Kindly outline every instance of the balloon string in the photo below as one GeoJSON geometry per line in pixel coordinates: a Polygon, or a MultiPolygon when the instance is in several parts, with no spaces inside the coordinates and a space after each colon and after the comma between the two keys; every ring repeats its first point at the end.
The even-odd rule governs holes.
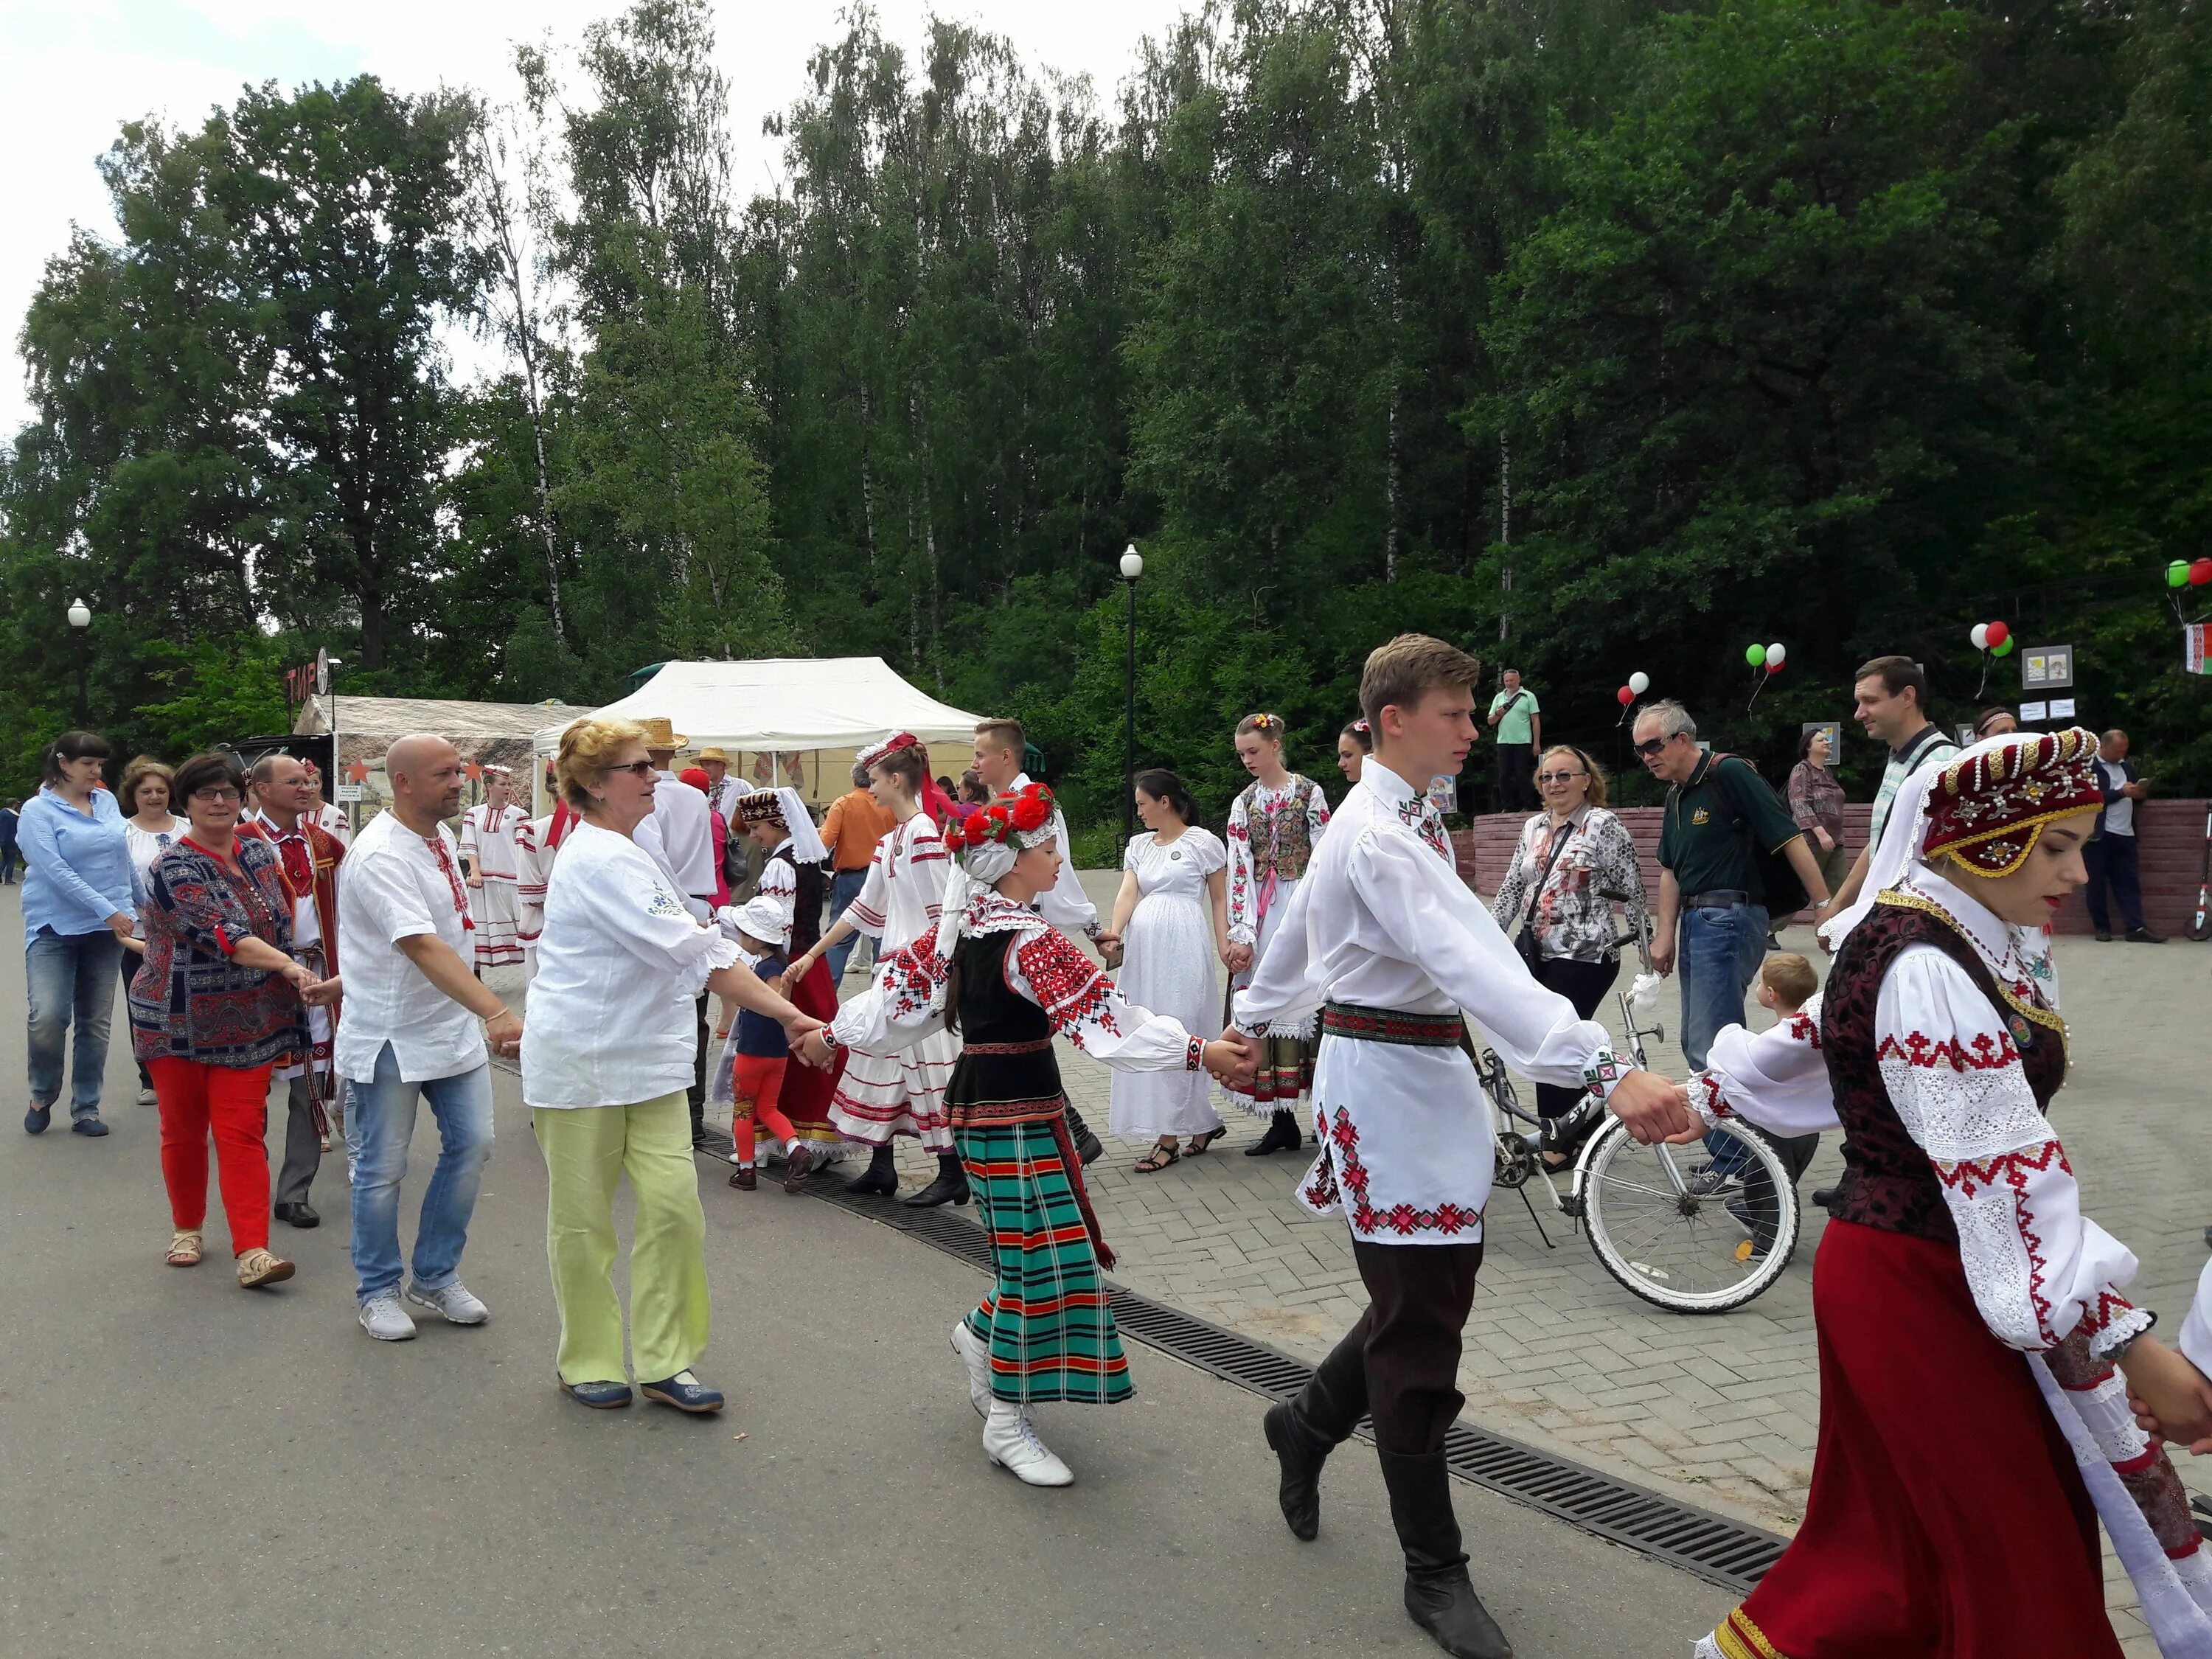
{"type": "Polygon", "coordinates": [[[1982,677],[1973,698],[1978,702],[1985,688],[1991,659],[1990,653],[1985,648],[1982,653],[1982,677]]]}
{"type": "Polygon", "coordinates": [[[1752,698],[1747,702],[1747,714],[1750,712],[1764,688],[1765,684],[1769,677],[1763,671],[1759,672],[1752,698]]]}

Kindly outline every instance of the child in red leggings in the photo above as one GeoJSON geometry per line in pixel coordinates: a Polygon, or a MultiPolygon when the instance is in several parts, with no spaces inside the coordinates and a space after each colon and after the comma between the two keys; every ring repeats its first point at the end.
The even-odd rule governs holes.
{"type": "MultiPolygon", "coordinates": [[[[787,1040],[781,1026],[773,1020],[736,1007],[724,1000],[716,1033],[726,1041],[710,1091],[708,1099],[732,1106],[732,1187],[748,1191],[757,1188],[756,1122],[765,1127],[787,1155],[798,1139],[793,1127],[777,1104],[788,1061],[787,1040]],[[734,1037],[731,1036],[732,1014],[736,1016],[734,1037]]],[[[720,912],[725,931],[733,933],[753,972],[771,981],[784,973],[792,927],[791,911],[781,898],[763,894],[741,907],[720,912]]],[[[799,1192],[808,1177],[804,1166],[783,1180],[786,1192],[799,1192]]]]}

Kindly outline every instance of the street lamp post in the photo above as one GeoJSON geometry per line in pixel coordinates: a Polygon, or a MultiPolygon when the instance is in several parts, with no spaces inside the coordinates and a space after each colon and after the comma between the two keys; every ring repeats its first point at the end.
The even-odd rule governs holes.
{"type": "Polygon", "coordinates": [[[82,728],[88,723],[88,629],[92,616],[90,609],[80,597],[72,600],[66,611],[66,619],[76,639],[77,672],[76,724],[82,728]]]}
{"type": "Polygon", "coordinates": [[[1144,570],[1144,559],[1132,543],[1121,557],[1118,569],[1127,588],[1128,600],[1125,684],[1126,703],[1125,733],[1125,787],[1123,793],[1124,841],[1125,846],[1134,835],[1133,778],[1134,775],[1134,665],[1136,635],[1136,587],[1144,570]]]}

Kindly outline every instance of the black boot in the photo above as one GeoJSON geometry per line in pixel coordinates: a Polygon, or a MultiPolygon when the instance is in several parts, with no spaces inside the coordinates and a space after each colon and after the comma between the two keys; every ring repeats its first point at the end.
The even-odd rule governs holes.
{"type": "Polygon", "coordinates": [[[970,1200],[970,1190],[963,1164],[957,1153],[939,1153],[939,1174],[928,1185],[902,1201],[907,1207],[928,1208],[949,1202],[957,1206],[965,1206],[970,1200]]]}
{"type": "Polygon", "coordinates": [[[1263,1431],[1269,1446],[1276,1452],[1280,1468],[1279,1505],[1292,1534],[1303,1541],[1312,1541],[1318,1533],[1318,1481],[1323,1463],[1337,1443],[1308,1424],[1294,1402],[1285,1401],[1271,1407],[1263,1417],[1263,1431]]]}
{"type": "Polygon", "coordinates": [[[1097,1161],[1103,1154],[1103,1147],[1097,1136],[1091,1131],[1072,1103],[1064,1103],[1064,1111],[1070,1135],[1082,1165],[1087,1167],[1097,1161]]]}
{"type": "Polygon", "coordinates": [[[1297,1151],[1301,1146],[1302,1140],[1295,1113],[1288,1109],[1278,1109],[1273,1114],[1269,1127],[1259,1141],[1245,1150],[1245,1155],[1250,1157],[1265,1155],[1279,1151],[1297,1151]]]}
{"type": "Polygon", "coordinates": [[[845,1190],[853,1194],[894,1196],[898,1186],[891,1145],[886,1144],[873,1149],[868,1167],[860,1176],[848,1182],[845,1190]]]}
{"type": "Polygon", "coordinates": [[[1451,1499],[1450,1478],[1443,1452],[1409,1455],[1377,1451],[1407,1566],[1404,1600],[1408,1613],[1454,1659],[1512,1659],[1512,1646],[1482,1604],[1471,1583],[1451,1499]]]}

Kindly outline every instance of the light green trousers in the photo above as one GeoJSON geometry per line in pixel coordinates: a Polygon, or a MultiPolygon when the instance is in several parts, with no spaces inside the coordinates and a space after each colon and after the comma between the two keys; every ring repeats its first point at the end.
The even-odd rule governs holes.
{"type": "Polygon", "coordinates": [[[637,1208],[630,1259],[631,1343],[639,1382],[659,1382],[695,1365],[707,1345],[711,1316],[703,1250],[705,1231],[686,1098],[680,1091],[635,1105],[533,1110],[533,1127],[549,1172],[548,1253],[562,1329],[557,1362],[561,1379],[568,1383],[624,1380],[623,1326],[611,1274],[618,1246],[612,1210],[618,1179],[628,1171],[637,1208]]]}

